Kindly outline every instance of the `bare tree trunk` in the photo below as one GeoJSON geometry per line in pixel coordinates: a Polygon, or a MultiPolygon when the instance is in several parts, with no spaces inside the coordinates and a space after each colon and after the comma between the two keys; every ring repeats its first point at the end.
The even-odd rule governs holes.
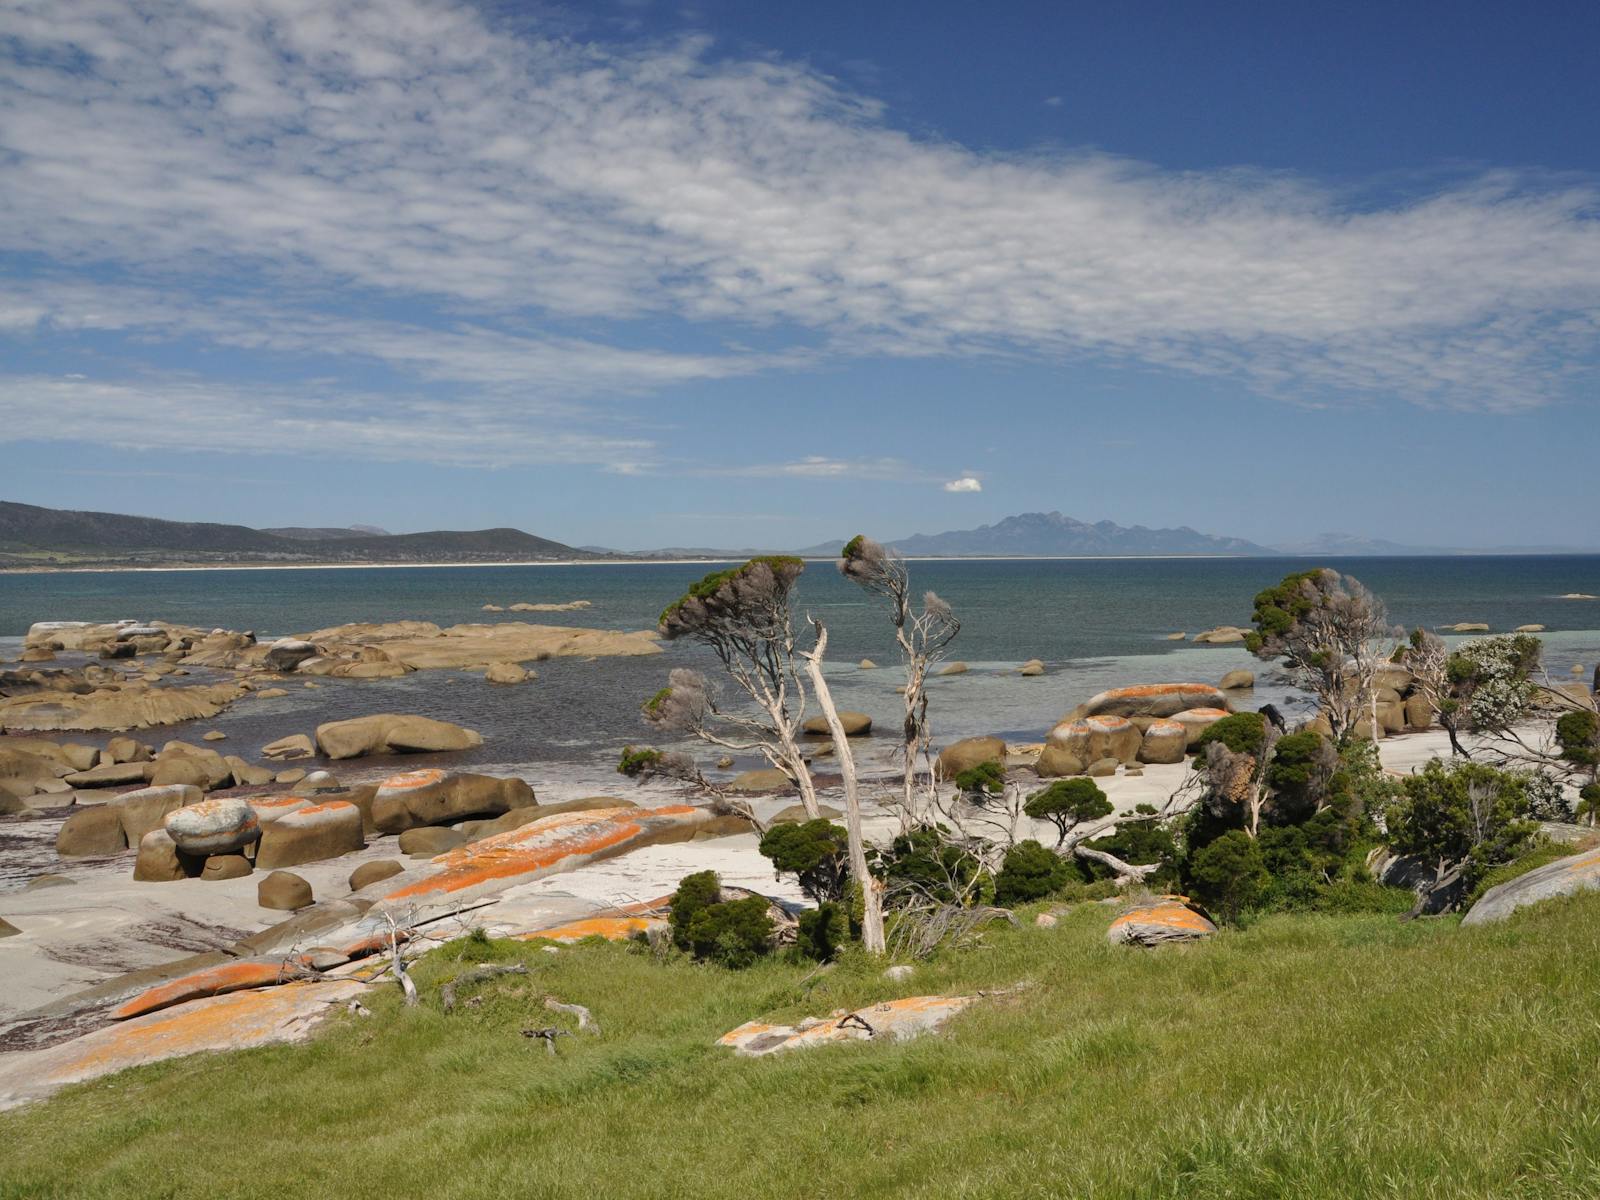
{"type": "Polygon", "coordinates": [[[843,778],[849,855],[852,874],[861,888],[863,899],[863,945],[869,954],[884,954],[886,946],[880,898],[866,862],[859,790],[853,754],[821,668],[827,644],[827,631],[822,622],[812,619],[817,635],[816,647],[809,653],[803,655],[816,699],[832,735],[843,778]]]}

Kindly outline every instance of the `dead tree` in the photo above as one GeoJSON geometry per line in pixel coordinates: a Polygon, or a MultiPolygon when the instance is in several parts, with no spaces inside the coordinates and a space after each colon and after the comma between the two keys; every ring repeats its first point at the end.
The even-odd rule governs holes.
{"type": "Polygon", "coordinates": [[[657,727],[685,732],[724,749],[758,752],[795,782],[808,817],[820,815],[814,783],[800,745],[807,695],[797,664],[797,647],[789,601],[793,586],[805,566],[799,558],[761,557],[704,578],[664,611],[657,628],[667,640],[685,638],[710,647],[727,675],[755,706],[760,716],[720,706],[715,691],[698,671],[673,670],[669,685],[643,706],[646,720],[657,727]]]}
{"type": "Polygon", "coordinates": [[[870,954],[882,954],[886,949],[881,899],[876,882],[868,870],[863,830],[860,793],[853,752],[824,675],[823,666],[828,640],[828,630],[820,620],[810,618],[816,635],[814,647],[801,655],[816,698],[832,737],[843,780],[850,871],[861,890],[863,902],[862,940],[864,949],[870,954]]]}
{"type": "Polygon", "coordinates": [[[903,820],[909,820],[917,807],[917,767],[920,759],[926,768],[931,785],[932,773],[925,684],[932,667],[940,661],[960,630],[960,623],[949,606],[932,591],[924,593],[921,610],[912,610],[908,571],[904,559],[895,551],[859,534],[844,547],[838,565],[840,572],[869,592],[884,597],[889,603],[890,615],[905,672],[903,699],[902,790],[901,804],[903,820]]]}

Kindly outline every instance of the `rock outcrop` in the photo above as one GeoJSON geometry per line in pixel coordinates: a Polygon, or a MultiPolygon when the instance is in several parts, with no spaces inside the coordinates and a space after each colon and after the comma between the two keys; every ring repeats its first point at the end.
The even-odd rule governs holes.
{"type": "Polygon", "coordinates": [[[935,762],[935,772],[938,778],[948,780],[985,762],[991,761],[1004,762],[1007,754],[1005,742],[997,737],[974,737],[959,740],[941,750],[935,762]]]}
{"type": "Polygon", "coordinates": [[[1462,926],[1482,925],[1505,919],[1518,909],[1545,900],[1600,888],[1600,849],[1591,849],[1547,864],[1485,891],[1462,919],[1462,926]]]}
{"type": "Polygon", "coordinates": [[[1189,904],[1183,897],[1167,896],[1150,903],[1136,905],[1119,914],[1112,922],[1107,932],[1107,938],[1111,943],[1149,946],[1202,939],[1216,933],[1216,927],[1204,913],[1189,904]]]}
{"type": "Polygon", "coordinates": [[[811,1018],[792,1025],[751,1021],[723,1035],[717,1042],[743,1056],[762,1056],[776,1052],[847,1041],[902,1040],[938,1030],[951,1018],[975,1002],[976,996],[915,996],[885,1002],[850,1011],[839,1010],[826,1018],[811,1018]]]}
{"type": "Polygon", "coordinates": [[[396,714],[377,714],[370,716],[322,724],[316,729],[316,744],[326,758],[337,760],[383,754],[460,751],[482,745],[483,738],[475,732],[450,723],[416,715],[396,714]]]}
{"type": "Polygon", "coordinates": [[[494,816],[536,804],[534,790],[522,779],[425,769],[389,777],[380,784],[372,801],[372,818],[375,829],[387,833],[399,833],[419,826],[449,823],[475,817],[494,816]]]}
{"type": "Polygon", "coordinates": [[[1135,760],[1143,739],[1142,731],[1126,717],[1115,715],[1096,715],[1077,720],[1064,721],[1052,729],[1047,739],[1047,745],[1056,747],[1082,762],[1089,763],[1108,758],[1126,764],[1135,760]]]}

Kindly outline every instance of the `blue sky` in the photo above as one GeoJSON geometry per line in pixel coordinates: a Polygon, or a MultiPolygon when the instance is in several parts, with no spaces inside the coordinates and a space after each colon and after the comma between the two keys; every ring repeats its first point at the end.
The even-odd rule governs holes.
{"type": "Polygon", "coordinates": [[[1028,509],[1282,541],[1333,529],[1427,545],[1600,544],[1593,529],[1600,444],[1595,371],[1600,323],[1600,80],[1586,57],[1600,41],[1600,6],[1573,4],[875,4],[595,3],[573,7],[382,0],[9,0],[0,14],[0,463],[0,499],[252,524],[378,524],[397,530],[515,525],[575,544],[794,546],[865,530],[884,537],[972,526],[1028,509]]]}

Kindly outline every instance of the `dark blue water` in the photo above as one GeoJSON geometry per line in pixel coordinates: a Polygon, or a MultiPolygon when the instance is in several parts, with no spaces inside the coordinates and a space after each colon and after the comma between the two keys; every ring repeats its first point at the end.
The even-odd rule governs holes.
{"type": "MultiPolygon", "coordinates": [[[[1565,593],[1600,594],[1600,556],[1529,556],[1328,560],[1242,559],[931,561],[911,564],[913,585],[938,591],[963,618],[960,656],[981,661],[1037,657],[1052,661],[1161,651],[1168,632],[1248,622],[1253,595],[1288,572],[1325,563],[1355,575],[1384,598],[1396,622],[1432,626],[1479,620],[1500,631],[1535,622],[1554,630],[1600,629],[1600,602],[1559,599],[1565,593]]],[[[710,568],[703,563],[576,566],[111,572],[0,575],[0,637],[21,635],[36,620],[162,619],[206,627],[251,628],[264,635],[300,632],[350,621],[428,620],[441,624],[512,619],[611,628],[651,628],[660,610],[710,568]],[[588,598],[594,607],[567,614],[483,614],[484,603],[568,601],[588,598]]],[[[835,654],[846,659],[886,654],[880,609],[827,563],[810,563],[798,590],[798,605],[829,622],[835,654]]]]}
{"type": "MultiPolygon", "coordinates": [[[[964,621],[952,655],[973,665],[969,674],[930,682],[933,729],[940,740],[985,732],[1036,740],[1070,707],[1105,687],[1168,680],[1216,681],[1226,670],[1248,666],[1260,677],[1254,701],[1297,702],[1285,676],[1235,646],[1207,647],[1165,640],[1167,633],[1248,622],[1253,595],[1309,560],[1199,560],[944,561],[911,563],[913,585],[941,593],[964,621]],[[1016,664],[1037,656],[1050,666],[1044,678],[1018,677],[1016,664]]],[[[344,622],[419,619],[441,624],[509,620],[627,629],[652,627],[660,610],[709,569],[705,563],[583,566],[190,571],[0,575],[0,637],[18,638],[34,620],[162,619],[200,626],[254,629],[262,636],[304,632],[344,622]],[[484,603],[592,601],[592,607],[568,614],[484,614],[484,603]]],[[[213,728],[228,734],[223,748],[246,755],[287,732],[309,732],[322,721],[381,711],[419,712],[466,725],[485,734],[486,746],[453,759],[457,765],[522,774],[549,800],[615,792],[626,785],[613,771],[620,746],[656,738],[639,720],[638,707],[678,664],[714,668],[702,649],[673,643],[658,657],[540,662],[536,683],[497,689],[470,672],[427,671],[388,681],[322,680],[315,690],[291,683],[284,698],[244,700],[213,720],[145,736],[155,742],[213,728]]],[[[1358,576],[1385,600],[1396,623],[1432,626],[1479,620],[1500,631],[1535,622],[1547,626],[1546,663],[1557,676],[1600,658],[1600,602],[1559,599],[1565,592],[1600,594],[1600,558],[1586,557],[1353,559],[1329,563],[1358,576]]],[[[899,721],[897,658],[884,610],[826,563],[810,563],[797,591],[797,608],[829,623],[832,685],[842,707],[864,710],[885,728],[899,721]],[[886,669],[858,672],[853,663],[873,657],[886,669]]],[[[389,769],[338,765],[341,775],[389,769]]]]}

